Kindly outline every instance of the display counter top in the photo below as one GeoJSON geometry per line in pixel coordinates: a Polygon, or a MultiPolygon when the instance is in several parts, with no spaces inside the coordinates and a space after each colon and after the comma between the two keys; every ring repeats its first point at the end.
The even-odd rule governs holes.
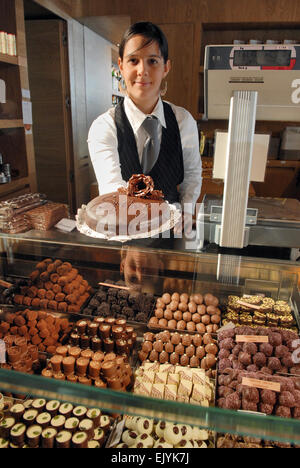
{"type": "MultiPolygon", "coordinates": [[[[54,399],[59,393],[65,401],[74,404],[100,408],[109,412],[187,423],[220,433],[238,434],[300,445],[300,421],[295,417],[288,418],[275,416],[276,406],[270,416],[217,407],[221,399],[218,390],[218,360],[212,354],[216,349],[218,328],[232,317],[239,325],[257,320],[269,327],[291,326],[291,333],[298,333],[300,304],[295,266],[292,262],[214,254],[144,245],[140,243],[125,245],[89,238],[76,232],[67,234],[54,230],[47,232],[32,231],[17,235],[0,235],[1,256],[0,276],[5,288],[1,297],[0,338],[12,340],[22,332],[28,335],[30,350],[37,346],[43,357],[43,367],[34,368],[37,375],[23,374],[24,364],[18,362],[16,370],[0,369],[0,391],[54,399]],[[90,365],[87,356],[127,349],[131,338],[125,343],[117,337],[115,342],[100,333],[100,321],[98,338],[91,343],[92,321],[110,319],[128,322],[127,332],[135,336],[137,347],[128,364],[135,379],[130,389],[126,375],[122,373],[122,392],[108,385],[119,385],[109,374],[109,366],[103,366],[100,383],[108,388],[98,388],[91,384],[91,374],[82,375],[83,362],[76,363],[76,375],[71,374],[77,383],[67,380],[70,374],[62,375],[67,370],[59,366],[64,353],[76,352],[80,344],[80,353],[84,353],[85,366],[90,365]],[[182,367],[187,366],[187,373],[168,375],[168,384],[162,371],[145,371],[146,379],[157,377],[163,382],[144,382],[140,369],[144,363],[145,353],[153,348],[151,358],[156,365],[163,366],[169,358],[173,374],[179,369],[171,363],[171,357],[182,367]],[[246,304],[234,309],[229,300],[251,297],[261,304],[264,296],[272,305],[269,314],[255,315],[246,304]],[[175,353],[172,342],[162,351],[162,338],[150,344],[146,338],[164,331],[181,335],[182,342],[175,353]],[[211,346],[203,351],[200,344],[187,345],[197,334],[200,340],[212,339],[211,346]],[[290,312],[287,317],[274,317],[273,307],[283,305],[290,312]],[[163,398],[165,383],[171,391],[179,391],[172,399],[163,398]],[[201,385],[206,385],[208,379],[211,390],[202,406],[203,395],[201,385]],[[66,330],[71,330],[70,342],[53,341],[48,334],[54,333],[55,339],[66,340],[66,330]],[[172,297],[187,298],[187,304],[172,303],[172,297]],[[187,353],[192,353],[195,359],[186,364],[187,353]],[[204,381],[198,381],[196,375],[204,372],[204,381]],[[217,309],[211,303],[217,299],[219,305],[217,309]],[[93,346],[101,346],[99,350],[91,352],[93,346]],[[82,326],[85,330],[79,335],[82,326]]],[[[64,354],[68,365],[74,361],[73,356],[64,354]]],[[[281,370],[293,368],[288,362],[281,370]]],[[[94,363],[91,368],[95,373],[98,366],[94,363]]]]}

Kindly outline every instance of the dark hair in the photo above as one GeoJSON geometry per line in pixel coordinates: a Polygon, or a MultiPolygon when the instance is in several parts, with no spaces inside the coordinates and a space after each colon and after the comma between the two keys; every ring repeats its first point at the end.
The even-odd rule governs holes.
{"type": "Polygon", "coordinates": [[[127,43],[133,36],[140,35],[144,37],[145,41],[142,46],[141,49],[154,42],[158,44],[160,51],[163,57],[165,64],[168,59],[168,43],[166,37],[160,28],[156,25],[150,22],[139,22],[132,25],[125,33],[119,48],[119,55],[122,60],[124,55],[124,50],[127,43]]]}

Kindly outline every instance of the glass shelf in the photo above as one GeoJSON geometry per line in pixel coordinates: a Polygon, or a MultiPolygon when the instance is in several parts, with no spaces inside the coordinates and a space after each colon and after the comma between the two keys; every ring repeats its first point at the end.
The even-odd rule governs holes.
{"type": "Polygon", "coordinates": [[[217,432],[237,434],[269,440],[300,444],[300,420],[288,419],[236,411],[232,411],[211,407],[205,407],[144,397],[130,393],[118,392],[106,389],[99,389],[62,381],[56,381],[37,376],[33,376],[10,371],[0,370],[0,390],[50,399],[55,399],[59,396],[60,400],[78,405],[82,405],[90,407],[98,407],[105,411],[115,414],[126,414],[166,420],[184,424],[189,424],[217,432]]]}
{"type": "MultiPolygon", "coordinates": [[[[76,232],[67,234],[53,230],[46,232],[31,231],[24,234],[12,235],[0,234],[1,259],[0,266],[0,279],[28,277],[36,264],[44,258],[55,258],[70,262],[80,270],[80,274],[94,287],[100,282],[110,278],[115,281],[122,279],[131,282],[122,275],[121,263],[127,255],[136,254],[147,261],[139,284],[135,282],[134,287],[141,291],[159,295],[163,292],[209,292],[219,297],[222,305],[229,294],[238,295],[264,292],[275,299],[289,300],[293,306],[298,328],[300,324],[299,318],[300,302],[297,287],[297,276],[290,262],[242,257],[227,256],[180,250],[179,246],[169,251],[164,244],[150,247],[143,243],[123,245],[86,237],[76,232]]],[[[262,439],[300,444],[300,420],[289,419],[244,412],[232,411],[211,407],[205,407],[144,397],[131,393],[119,392],[49,379],[35,375],[28,375],[2,369],[0,373],[0,391],[53,399],[58,398],[64,401],[91,407],[97,406],[110,413],[137,415],[195,425],[221,433],[229,433],[255,437],[262,439]]],[[[138,337],[141,339],[147,328],[147,323],[140,325],[138,337]]]]}

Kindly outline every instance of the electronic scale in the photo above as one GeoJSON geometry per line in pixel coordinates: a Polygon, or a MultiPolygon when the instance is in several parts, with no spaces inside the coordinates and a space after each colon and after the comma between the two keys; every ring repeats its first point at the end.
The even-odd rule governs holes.
{"type": "MultiPolygon", "coordinates": [[[[255,143],[255,120],[298,122],[300,127],[300,45],[280,44],[250,44],[248,45],[210,45],[206,47],[204,73],[205,108],[204,119],[218,119],[229,120],[228,133],[228,140],[221,152],[221,156],[224,160],[224,192],[223,201],[211,205],[208,213],[206,205],[201,230],[205,232],[205,239],[224,247],[242,248],[248,245],[260,245],[296,248],[300,249],[300,203],[294,207],[296,211],[295,216],[288,219],[260,215],[266,207],[262,203],[258,209],[248,202],[249,187],[256,158],[252,156],[255,143]]],[[[266,158],[266,149],[260,153],[262,158],[266,158]]],[[[274,213],[278,210],[275,203],[274,213]]]]}
{"type": "Polygon", "coordinates": [[[275,44],[250,45],[212,45],[206,47],[204,71],[205,91],[205,100],[204,119],[229,119],[229,112],[230,100],[233,91],[258,91],[256,120],[285,121],[300,122],[300,45],[275,44]]]}

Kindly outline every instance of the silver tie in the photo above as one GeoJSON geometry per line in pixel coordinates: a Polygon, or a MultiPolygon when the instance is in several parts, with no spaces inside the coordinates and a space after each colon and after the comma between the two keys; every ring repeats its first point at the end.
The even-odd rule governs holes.
{"type": "Polygon", "coordinates": [[[142,125],[148,134],[149,135],[149,139],[146,144],[143,151],[142,162],[143,174],[149,174],[151,170],[154,166],[158,158],[160,149],[160,145],[158,137],[158,128],[159,122],[157,118],[153,116],[147,117],[144,121],[142,125]]]}

